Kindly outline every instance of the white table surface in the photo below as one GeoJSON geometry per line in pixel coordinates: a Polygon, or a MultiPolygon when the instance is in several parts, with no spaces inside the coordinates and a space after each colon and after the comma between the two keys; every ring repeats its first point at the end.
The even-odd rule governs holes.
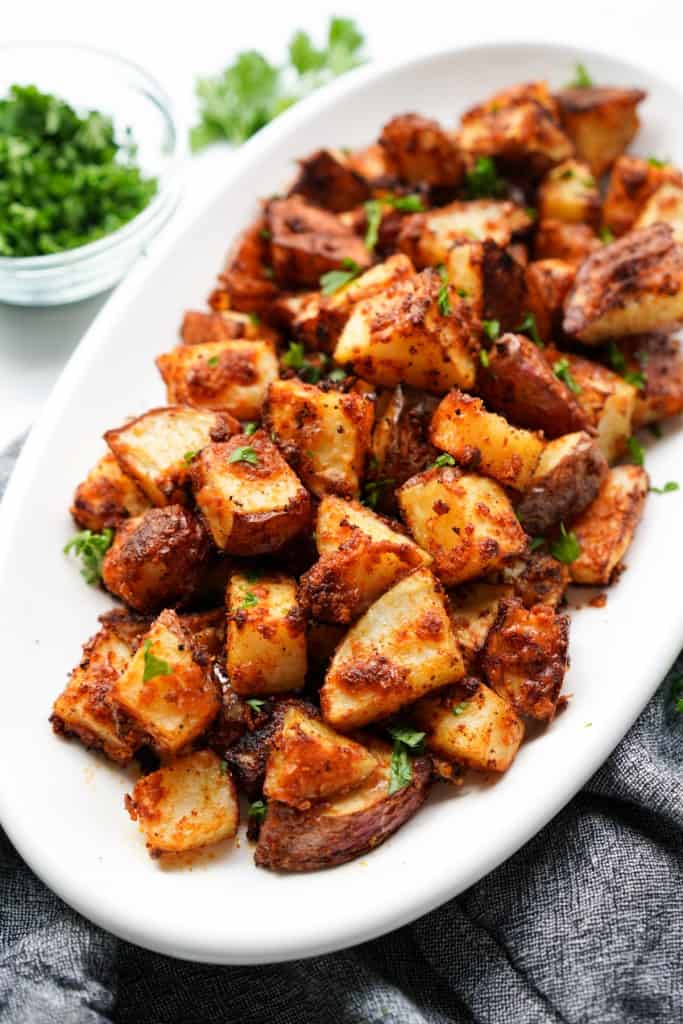
{"type": "MultiPolygon", "coordinates": [[[[304,27],[319,39],[331,13],[354,17],[367,36],[369,56],[389,60],[461,43],[516,40],[569,42],[593,47],[641,63],[683,85],[683,4],[678,0],[652,0],[648,5],[632,0],[575,0],[571,5],[542,4],[536,0],[422,0],[417,4],[340,0],[332,5],[325,0],[292,0],[287,4],[258,0],[248,3],[225,0],[196,0],[187,6],[153,0],[119,0],[113,7],[82,0],[37,0],[1,5],[0,42],[37,39],[89,43],[117,51],[145,66],[167,87],[182,118],[189,122],[194,116],[193,84],[196,75],[220,70],[240,49],[256,48],[279,61],[294,30],[304,27]]],[[[0,305],[0,450],[29,426],[45,401],[58,374],[107,296],[80,303],[38,311],[0,305]]],[[[188,160],[184,199],[167,231],[176,231],[194,213],[208,191],[218,185],[230,159],[230,147],[218,146],[188,160]]],[[[453,90],[454,115],[458,108],[457,87],[453,90]]]]}

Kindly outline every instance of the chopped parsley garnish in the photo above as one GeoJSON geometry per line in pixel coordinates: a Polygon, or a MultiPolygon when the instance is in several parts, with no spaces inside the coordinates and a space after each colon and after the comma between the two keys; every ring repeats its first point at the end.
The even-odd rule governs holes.
{"type": "Polygon", "coordinates": [[[68,554],[72,549],[82,561],[81,574],[88,584],[100,582],[103,559],[113,540],[114,533],[112,529],[106,528],[99,532],[94,532],[86,529],[74,535],[63,548],[63,553],[68,554]]]}
{"type": "Polygon", "coordinates": [[[413,774],[410,753],[411,752],[416,754],[422,752],[425,733],[414,729],[409,725],[396,723],[387,726],[387,730],[394,740],[391,762],[389,784],[388,789],[389,795],[396,793],[410,784],[413,778],[413,774]]]}
{"type": "Polygon", "coordinates": [[[265,228],[261,228],[258,233],[260,238],[264,240],[270,240],[272,236],[270,231],[265,228]]]}
{"type": "Polygon", "coordinates": [[[610,244],[615,240],[615,236],[612,230],[607,226],[603,226],[600,230],[599,234],[601,241],[605,244],[610,244]]]}
{"type": "Polygon", "coordinates": [[[262,274],[266,279],[271,280],[274,278],[274,271],[272,267],[267,265],[262,265],[261,270],[262,274]]]}
{"type": "Polygon", "coordinates": [[[421,196],[417,194],[410,194],[402,196],[396,196],[390,195],[382,197],[382,202],[391,206],[395,209],[401,212],[423,212],[425,209],[421,196]]]}
{"type": "Polygon", "coordinates": [[[217,356],[218,355],[210,357],[207,361],[207,365],[210,367],[215,367],[218,365],[219,361],[219,357],[217,356]]]}
{"type": "Polygon", "coordinates": [[[580,557],[581,549],[578,539],[573,531],[567,532],[563,522],[560,525],[560,537],[550,543],[549,548],[551,554],[558,560],[566,564],[570,564],[580,557]]]}
{"type": "Polygon", "coordinates": [[[608,358],[611,366],[618,374],[623,374],[626,368],[626,361],[624,356],[617,344],[613,341],[610,341],[608,348],[608,358]]]}
{"type": "Polygon", "coordinates": [[[465,701],[455,705],[452,709],[452,714],[456,716],[460,716],[470,707],[470,703],[465,701]]]}
{"type": "Polygon", "coordinates": [[[260,52],[252,50],[239,53],[235,61],[219,75],[198,79],[195,91],[199,101],[200,122],[192,129],[190,136],[191,148],[196,151],[211,143],[225,139],[235,144],[244,142],[281,113],[314,90],[361,63],[364,38],[351,19],[332,17],[329,23],[326,46],[321,49],[316,48],[307,32],[296,32],[289,45],[287,63],[282,66],[271,64],[260,52]]]}
{"type": "Polygon", "coordinates": [[[250,465],[255,466],[259,464],[259,460],[257,452],[250,446],[241,446],[233,451],[228,458],[228,462],[233,463],[244,462],[250,465]]]}
{"type": "Polygon", "coordinates": [[[336,367],[327,375],[327,379],[332,382],[337,383],[341,382],[346,379],[347,373],[344,369],[340,367],[336,367]]]}
{"type": "Polygon", "coordinates": [[[500,322],[497,320],[482,320],[482,327],[485,334],[491,341],[495,341],[500,336],[500,322]]]}
{"type": "Polygon", "coordinates": [[[567,83],[566,88],[589,88],[594,85],[594,81],[583,63],[576,63],[574,69],[574,77],[571,81],[567,83]]]}
{"type": "Polygon", "coordinates": [[[661,494],[669,493],[677,491],[680,489],[680,485],[674,481],[668,481],[661,487],[651,486],[650,491],[654,493],[661,494]]]}
{"type": "Polygon", "coordinates": [[[265,704],[265,700],[261,699],[254,698],[250,698],[244,702],[255,711],[257,712],[261,710],[265,704]]]}
{"type": "Polygon", "coordinates": [[[259,598],[251,591],[246,591],[242,599],[241,604],[241,608],[248,608],[255,607],[259,602],[259,598]]]}
{"type": "Polygon", "coordinates": [[[243,427],[243,433],[248,436],[250,436],[254,434],[258,428],[256,421],[247,421],[243,427]]]}
{"type": "Polygon", "coordinates": [[[437,297],[437,302],[439,310],[442,316],[449,316],[452,311],[452,305],[450,299],[448,276],[447,271],[444,265],[440,264],[436,269],[442,282],[439,289],[437,297]]]}
{"type": "Polygon", "coordinates": [[[192,463],[199,453],[199,450],[192,450],[184,453],[183,457],[183,461],[188,465],[192,463]]]}
{"type": "Polygon", "coordinates": [[[261,322],[261,317],[256,312],[251,312],[248,314],[250,322],[255,326],[259,326],[261,322]]]}
{"type": "Polygon", "coordinates": [[[452,455],[445,453],[441,453],[430,466],[433,468],[440,468],[448,466],[454,466],[456,463],[452,455]]]}
{"type": "Polygon", "coordinates": [[[479,355],[480,362],[483,367],[488,368],[490,363],[490,357],[488,351],[484,349],[481,349],[479,355]]]}
{"type": "Polygon", "coordinates": [[[651,154],[647,159],[648,164],[654,167],[658,168],[662,168],[668,166],[670,162],[669,160],[663,160],[651,154]]]}
{"type": "Polygon", "coordinates": [[[644,466],[644,449],[641,443],[635,436],[630,436],[627,442],[628,449],[632,460],[635,465],[640,466],[644,466]]]}
{"type": "Polygon", "coordinates": [[[572,375],[568,359],[564,357],[554,362],[553,367],[553,371],[555,375],[559,379],[575,394],[579,394],[582,390],[580,385],[576,381],[572,375]]]}
{"type": "Polygon", "coordinates": [[[646,379],[642,370],[631,370],[624,372],[623,379],[634,387],[639,390],[644,390],[646,383],[646,379]]]}
{"type": "Polygon", "coordinates": [[[372,509],[376,508],[383,491],[394,484],[394,479],[387,478],[369,481],[365,484],[363,494],[363,503],[372,509]]]}
{"type": "Polygon", "coordinates": [[[171,674],[171,668],[166,660],[158,657],[151,651],[151,640],[147,639],[143,648],[143,661],[144,665],[143,672],[143,683],[159,676],[167,676],[171,674]]]}
{"type": "Polygon", "coordinates": [[[342,269],[329,271],[320,277],[320,285],[322,294],[328,296],[333,294],[352,282],[361,273],[361,269],[354,259],[346,258],[342,260],[342,269]]]}
{"type": "Polygon", "coordinates": [[[529,545],[529,549],[532,553],[541,548],[545,546],[547,542],[545,538],[539,536],[532,539],[529,545]]]}
{"type": "Polygon", "coordinates": [[[375,199],[371,199],[364,203],[364,207],[367,225],[364,243],[370,253],[374,250],[378,242],[379,230],[381,224],[383,213],[381,201],[375,199]]]}
{"type": "Polygon", "coordinates": [[[253,819],[258,822],[262,822],[266,816],[267,806],[263,800],[256,800],[251,802],[248,809],[248,817],[253,819]]]}
{"type": "Polygon", "coordinates": [[[111,119],[95,110],[79,113],[60,97],[42,92],[34,86],[13,84],[6,98],[0,100],[0,257],[28,257],[59,252],[87,244],[110,234],[129,222],[147,206],[157,191],[157,179],[143,175],[136,161],[136,149],[128,128],[122,140],[117,140],[111,119]]]}
{"type": "Polygon", "coordinates": [[[224,775],[228,775],[229,769],[227,761],[221,760],[219,765],[219,769],[220,773],[224,775]]]}
{"type": "Polygon", "coordinates": [[[494,160],[487,156],[479,156],[476,160],[474,166],[466,175],[465,185],[468,199],[475,199],[491,197],[499,197],[507,192],[505,183],[499,178],[494,160]]]}
{"type": "Polygon", "coordinates": [[[416,730],[407,725],[398,724],[387,725],[387,730],[393,739],[413,749],[420,749],[425,736],[424,732],[416,730]]]}
{"type": "Polygon", "coordinates": [[[535,316],[532,312],[527,312],[521,324],[516,328],[516,332],[524,334],[530,338],[538,348],[544,348],[544,344],[539,333],[535,316]]]}
{"type": "Polygon", "coordinates": [[[283,355],[282,362],[287,366],[292,369],[298,370],[304,367],[305,363],[305,352],[303,344],[298,342],[290,342],[287,352],[283,355]]]}
{"type": "Polygon", "coordinates": [[[328,357],[323,353],[318,353],[319,363],[311,362],[306,356],[303,344],[298,342],[290,342],[288,349],[282,358],[283,364],[296,371],[299,377],[306,382],[312,384],[317,384],[321,378],[324,366],[328,361],[328,357]]]}

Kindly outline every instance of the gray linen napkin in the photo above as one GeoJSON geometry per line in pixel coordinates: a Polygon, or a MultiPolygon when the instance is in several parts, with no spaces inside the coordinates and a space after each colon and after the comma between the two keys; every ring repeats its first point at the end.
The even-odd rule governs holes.
{"type": "MultiPolygon", "coordinates": [[[[683,1019],[683,715],[675,711],[671,682],[683,672],[682,656],[633,728],[583,791],[542,831],[506,863],[450,903],[390,935],[340,953],[288,964],[249,968],[207,966],[169,959],[117,940],[65,906],[26,867],[0,832],[0,1024],[349,1024],[465,1024],[672,1024],[683,1019]]],[[[0,494],[19,447],[0,455],[0,494]]],[[[222,894],[229,911],[230,893],[222,894]]]]}

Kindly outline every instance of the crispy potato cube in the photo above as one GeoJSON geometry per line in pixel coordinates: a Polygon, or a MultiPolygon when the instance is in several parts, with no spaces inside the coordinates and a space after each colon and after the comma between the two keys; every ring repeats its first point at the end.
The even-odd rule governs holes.
{"type": "Polygon", "coordinates": [[[242,340],[238,339],[191,345],[183,345],[157,357],[155,361],[167,388],[167,401],[171,404],[180,404],[207,409],[222,409],[241,420],[258,418],[270,384],[278,378],[279,370],[277,357],[272,343],[264,340],[242,340]]]}
{"type": "Polygon", "coordinates": [[[266,210],[266,227],[270,234],[270,252],[275,279],[282,287],[318,287],[320,278],[326,272],[341,268],[345,260],[351,260],[361,268],[367,268],[372,260],[363,242],[337,215],[309,203],[301,196],[294,195],[287,198],[270,200],[266,210]]]}
{"type": "Polygon", "coordinates": [[[425,184],[432,186],[454,186],[459,184],[464,174],[464,164],[454,136],[450,134],[436,121],[414,113],[408,113],[393,117],[383,128],[378,143],[384,148],[389,165],[396,169],[397,176],[403,181],[414,185],[425,184]]]}
{"type": "Polygon", "coordinates": [[[552,366],[561,358],[567,361],[570,373],[578,389],[575,398],[586,415],[590,429],[595,431],[599,445],[607,461],[611,463],[625,451],[627,442],[632,432],[632,422],[636,398],[636,389],[620,376],[598,363],[570,353],[548,348],[543,353],[552,366]]]}
{"type": "Polygon", "coordinates": [[[580,160],[569,159],[552,168],[544,178],[539,187],[537,198],[538,217],[542,220],[554,220],[566,223],[587,223],[594,226],[599,225],[601,201],[597,183],[588,165],[580,160]]]}
{"type": "Polygon", "coordinates": [[[461,147],[471,153],[499,158],[504,165],[521,166],[525,172],[535,178],[548,167],[572,156],[574,147],[560,127],[557,107],[545,82],[530,82],[497,93],[484,103],[469,110],[462,116],[459,137],[461,147]]]}
{"type": "Polygon", "coordinates": [[[683,358],[679,341],[664,333],[651,333],[620,340],[619,347],[626,361],[626,370],[642,375],[644,386],[637,388],[633,420],[633,429],[679,414],[683,409],[683,358]]]}
{"type": "Polygon", "coordinates": [[[130,421],[120,428],[107,431],[104,437],[124,473],[134,479],[153,504],[160,506],[187,502],[191,458],[212,441],[224,441],[239,430],[239,424],[226,412],[198,410],[179,405],[153,409],[130,421]]]}
{"type": "Polygon", "coordinates": [[[488,366],[479,368],[477,388],[487,407],[501,414],[511,423],[533,430],[541,430],[551,438],[588,427],[588,418],[567,386],[555,376],[550,365],[538,347],[523,335],[505,334],[495,342],[489,351],[488,366]]]}
{"type": "Polygon", "coordinates": [[[631,542],[642,513],[649,486],[648,474],[640,466],[624,465],[612,469],[595,500],[571,526],[579,542],[582,554],[569,566],[573,582],[584,584],[605,585],[615,579],[622,567],[621,562],[631,542]]]}
{"type": "Polygon", "coordinates": [[[428,270],[392,285],[381,294],[356,305],[341,335],[334,353],[335,361],[341,364],[351,363],[356,373],[375,384],[388,387],[403,383],[435,393],[445,393],[451,386],[472,387],[476,374],[474,358],[478,344],[474,320],[465,302],[457,296],[454,288],[444,285],[438,273],[428,270]],[[448,309],[443,304],[444,287],[448,288],[448,309]]]}
{"type": "Polygon", "coordinates": [[[401,253],[397,253],[382,263],[371,268],[347,286],[330,295],[315,292],[283,297],[278,303],[278,309],[296,338],[311,349],[328,352],[332,351],[356,303],[371,298],[389,288],[395,282],[409,278],[413,275],[414,269],[409,259],[401,253]]]}
{"type": "Polygon", "coordinates": [[[462,467],[494,478],[504,485],[523,492],[528,488],[544,448],[544,442],[540,434],[511,426],[503,417],[487,411],[480,399],[454,390],[442,400],[432,419],[431,440],[436,447],[451,454],[462,467]]]}
{"type": "Polygon", "coordinates": [[[297,601],[296,580],[281,574],[261,575],[254,580],[249,573],[233,572],[228,587],[227,669],[233,689],[241,696],[255,696],[299,689],[303,686],[307,666],[306,627],[305,617],[297,601]]]}
{"type": "Polygon", "coordinates": [[[464,673],[463,659],[451,626],[442,589],[428,568],[420,568],[400,581],[375,602],[350,630],[337,649],[320,692],[321,707],[325,720],[335,728],[349,730],[388,716],[431,690],[459,679],[464,673]]]}
{"type": "Polygon", "coordinates": [[[534,315],[538,331],[542,341],[547,343],[560,331],[564,312],[564,303],[575,279],[576,269],[574,265],[563,260],[553,259],[532,260],[525,269],[526,299],[527,310],[534,315]]]}
{"type": "Polygon", "coordinates": [[[553,525],[573,520],[594,500],[608,472],[607,462],[597,441],[584,431],[580,431],[562,436],[548,443],[543,451],[530,485],[516,509],[517,515],[528,534],[532,536],[545,534],[553,525]]]}
{"type": "Polygon", "coordinates": [[[132,479],[124,474],[114,456],[108,451],[92,468],[83,482],[77,486],[70,511],[75,521],[83,527],[95,531],[116,527],[130,517],[137,516],[150,508],[150,502],[132,479]]]}
{"type": "Polygon", "coordinates": [[[400,789],[390,793],[392,754],[391,746],[370,736],[366,745],[378,762],[377,768],[362,785],[348,794],[336,796],[303,812],[278,801],[271,801],[260,831],[255,856],[256,866],[282,871],[305,871],[322,869],[345,863],[375,848],[392,834],[418,810],[428,795],[431,777],[431,761],[426,757],[411,758],[412,777],[409,783],[400,789]]]}
{"type": "Polygon", "coordinates": [[[527,609],[516,599],[501,601],[496,622],[488,635],[482,658],[482,663],[485,679],[495,692],[509,703],[517,713],[541,720],[550,720],[554,716],[558,699],[568,664],[568,641],[569,621],[567,616],[558,614],[548,605],[543,604],[527,609]]]}
{"type": "Polygon", "coordinates": [[[667,223],[672,229],[674,240],[678,243],[683,243],[683,185],[673,184],[663,184],[657,190],[647,201],[634,225],[636,229],[648,227],[656,223],[667,223]]]}
{"type": "Polygon", "coordinates": [[[211,445],[202,451],[192,465],[192,481],[197,504],[205,519],[217,546],[231,554],[252,555],[278,550],[307,525],[310,515],[310,500],[306,490],[264,432],[259,431],[251,436],[239,435],[224,444],[211,445]]]}
{"type": "Polygon", "coordinates": [[[496,482],[473,474],[464,474],[454,467],[430,469],[414,477],[403,485],[398,493],[402,513],[416,542],[433,556],[433,570],[445,585],[454,585],[500,568],[506,558],[525,551],[527,540],[506,494],[496,482]]]}
{"type": "Polygon", "coordinates": [[[435,694],[422,698],[411,711],[411,716],[420,729],[426,731],[425,743],[429,751],[474,770],[502,772],[507,770],[515,757],[524,735],[524,724],[509,704],[492,690],[476,679],[468,678],[435,694]]]}
{"type": "Polygon", "coordinates": [[[449,593],[452,626],[463,655],[466,668],[470,670],[484,645],[489,631],[496,619],[501,600],[514,596],[514,587],[508,584],[484,583],[475,582],[462,584],[449,593]]]}
{"type": "Polygon", "coordinates": [[[300,591],[303,604],[311,609],[312,616],[320,621],[336,623],[350,623],[387,590],[416,567],[430,563],[432,559],[409,538],[392,527],[387,521],[356,502],[349,502],[326,496],[319,506],[316,539],[321,558],[300,579],[300,591]]]}
{"type": "Polygon", "coordinates": [[[270,387],[264,418],[265,427],[287,460],[309,490],[318,497],[331,493],[351,498],[358,496],[366,455],[370,446],[373,423],[373,402],[369,396],[350,391],[345,393],[335,389],[325,390],[293,378],[274,382],[270,387]]]}
{"type": "Polygon", "coordinates": [[[683,246],[675,244],[670,225],[657,224],[647,228],[633,231],[590,256],[580,268],[565,306],[564,331],[586,344],[596,344],[609,339],[673,327],[683,322],[683,246]]]}
{"type": "Polygon", "coordinates": [[[320,800],[352,790],[361,785],[377,768],[379,762],[363,745],[335,732],[327,725],[296,707],[289,707],[270,748],[263,791],[266,797],[303,809],[310,807],[312,801],[320,800]]]}
{"type": "Polygon", "coordinates": [[[209,567],[210,555],[210,541],[206,528],[194,512],[178,505],[161,508],[153,508],[121,525],[117,531],[112,545],[105,555],[102,566],[102,579],[108,590],[126,602],[131,608],[143,613],[151,613],[176,605],[193,597],[201,586],[209,567]]]}
{"type": "MultiPolygon", "coordinates": [[[[427,468],[438,456],[438,452],[431,443],[429,433],[432,415],[438,404],[439,398],[426,392],[399,385],[393,389],[380,392],[377,399],[372,445],[372,458],[369,475],[375,480],[394,480],[394,487],[427,468]]],[[[394,513],[397,509],[393,487],[379,488],[377,505],[383,512],[394,513]]]]}
{"type": "Polygon", "coordinates": [[[639,123],[636,107],[647,96],[642,90],[618,88],[608,86],[598,87],[563,88],[554,95],[559,107],[562,127],[574,144],[578,158],[586,162],[594,175],[601,176],[625,150],[638,131],[639,123]]]}
{"type": "Polygon", "coordinates": [[[113,761],[124,764],[131,759],[136,749],[144,743],[144,737],[127,716],[109,703],[108,698],[113,685],[128,664],[132,655],[134,641],[116,628],[115,623],[107,623],[84,645],[81,660],[72,672],[65,689],[54,703],[51,721],[55,732],[78,737],[86,747],[100,750],[113,761]]]}
{"type": "Polygon", "coordinates": [[[538,550],[527,550],[524,554],[517,558],[508,561],[500,573],[502,583],[512,588],[513,596],[519,599],[527,609],[539,604],[545,604],[557,609],[564,596],[570,580],[569,567],[548,554],[538,550]]]}
{"type": "Polygon", "coordinates": [[[539,224],[534,243],[534,260],[545,260],[549,259],[560,260],[577,268],[593,253],[603,248],[602,243],[589,224],[566,223],[558,220],[543,220],[539,224]]]}
{"type": "Polygon", "coordinates": [[[459,296],[466,299],[479,319],[496,320],[504,331],[515,329],[523,318],[526,300],[525,271],[518,261],[512,257],[508,251],[487,238],[482,242],[470,242],[457,245],[450,250],[446,263],[446,269],[449,281],[456,289],[459,296]]]}
{"type": "Polygon", "coordinates": [[[128,714],[152,739],[154,747],[161,753],[176,753],[204,732],[219,711],[220,697],[216,686],[207,673],[194,659],[190,635],[184,628],[175,612],[165,609],[153,623],[130,661],[111,688],[111,700],[128,714]]]}
{"type": "MultiPolygon", "coordinates": [[[[277,297],[279,289],[273,279],[273,270],[271,264],[270,243],[265,219],[261,217],[238,238],[229,255],[225,269],[219,277],[220,288],[219,293],[225,297],[226,305],[220,304],[220,310],[229,308],[247,313],[267,313],[273,301],[277,297]]],[[[210,304],[216,309],[216,294],[210,298],[210,304]]]]}
{"type": "Polygon", "coordinates": [[[299,161],[300,173],[291,190],[291,194],[299,194],[309,201],[335,213],[351,210],[359,206],[370,197],[370,190],[364,177],[354,169],[348,156],[339,149],[328,148],[318,150],[305,159],[299,161]]]}
{"type": "Polygon", "coordinates": [[[673,166],[636,157],[624,155],[619,157],[614,164],[603,206],[603,224],[607,227],[618,237],[624,234],[632,228],[649,200],[664,183],[683,187],[683,174],[673,166]]]}
{"type": "Polygon", "coordinates": [[[142,777],[135,785],[132,796],[126,796],[126,807],[132,819],[137,821],[146,839],[147,848],[152,856],[183,852],[203,847],[235,836],[239,825],[239,805],[235,784],[225,765],[216,754],[208,750],[201,750],[175,759],[156,771],[142,777]]]}
{"type": "Polygon", "coordinates": [[[190,345],[204,344],[237,339],[257,339],[277,341],[279,336],[276,331],[261,322],[260,318],[257,314],[242,313],[231,310],[219,311],[187,311],[184,315],[180,333],[183,344],[190,345]]]}
{"type": "Polygon", "coordinates": [[[403,219],[398,239],[398,248],[409,256],[418,269],[446,262],[450,250],[454,244],[490,239],[500,246],[507,246],[515,234],[528,230],[533,220],[523,208],[508,200],[480,199],[468,201],[456,201],[432,211],[412,214],[403,219]]]}

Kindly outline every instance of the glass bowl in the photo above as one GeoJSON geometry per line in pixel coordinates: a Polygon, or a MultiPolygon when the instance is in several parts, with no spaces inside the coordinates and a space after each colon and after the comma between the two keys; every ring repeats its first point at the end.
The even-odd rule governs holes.
{"type": "Polygon", "coordinates": [[[66,100],[79,112],[96,109],[112,118],[117,139],[122,142],[126,128],[130,128],[137,147],[137,160],[143,172],[158,179],[158,191],[147,206],[124,226],[96,241],[58,253],[27,257],[0,257],[0,301],[19,305],[44,306],[67,303],[90,297],[111,287],[121,279],[173,212],[180,196],[180,166],[184,150],[184,141],[173,115],[169,98],[161,86],[140,67],[107,51],[67,44],[14,43],[0,46],[0,98],[7,96],[11,84],[32,85],[66,100]]]}

